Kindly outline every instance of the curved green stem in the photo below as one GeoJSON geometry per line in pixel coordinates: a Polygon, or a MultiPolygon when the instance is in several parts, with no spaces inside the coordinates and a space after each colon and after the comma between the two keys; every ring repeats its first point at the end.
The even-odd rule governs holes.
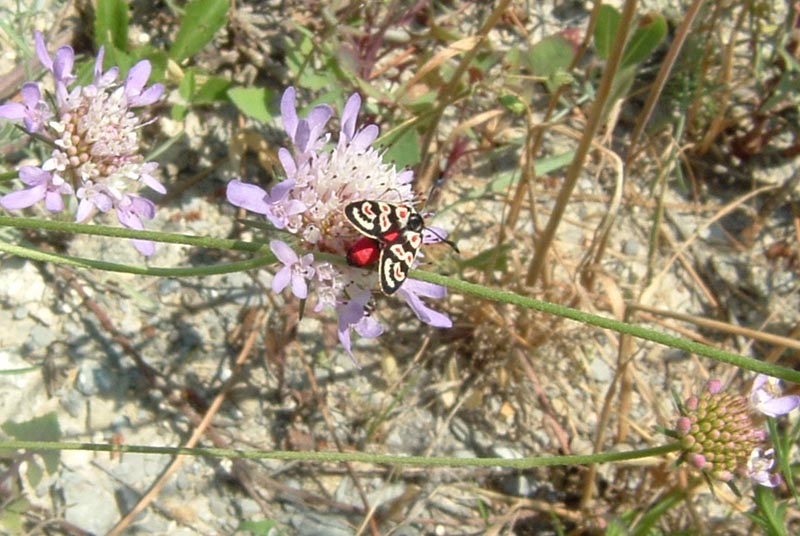
{"type": "MultiPolygon", "coordinates": [[[[0,243],[0,251],[40,261],[143,275],[176,277],[213,275],[258,268],[276,261],[267,244],[151,231],[139,231],[123,228],[0,216],[0,225],[125,238],[132,238],[202,247],[261,253],[257,258],[228,264],[193,268],[166,268],[131,266],[47,253],[7,243],[0,243]]],[[[612,330],[730,364],[741,368],[768,375],[795,383],[800,383],[800,371],[778,366],[642,327],[559,305],[512,293],[458,280],[432,273],[413,270],[410,274],[416,279],[442,285],[459,292],[471,294],[489,300],[510,304],[567,318],[591,325],[612,330]]],[[[345,260],[338,256],[320,253],[315,255],[318,259],[342,264],[345,260]]]]}
{"type": "Polygon", "coordinates": [[[429,272],[415,270],[410,273],[413,278],[441,285],[462,293],[468,293],[485,299],[514,305],[570,319],[632,336],[707,357],[745,369],[775,377],[794,383],[800,383],[800,371],[778,366],[677,337],[665,334],[640,326],[623,322],[559,305],[512,293],[454,279],[429,272]]]}

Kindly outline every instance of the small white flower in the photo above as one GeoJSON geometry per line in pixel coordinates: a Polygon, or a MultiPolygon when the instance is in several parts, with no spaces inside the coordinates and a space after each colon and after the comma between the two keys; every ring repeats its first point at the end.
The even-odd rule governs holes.
{"type": "Polygon", "coordinates": [[[753,482],[763,486],[773,488],[779,485],[782,481],[780,475],[769,471],[775,466],[775,454],[774,449],[769,449],[765,451],[760,448],[755,448],[752,452],[748,464],[748,475],[753,482]]]}
{"type": "Polygon", "coordinates": [[[750,399],[751,403],[756,410],[770,417],[775,417],[787,414],[800,406],[800,396],[792,395],[786,396],[782,396],[782,390],[780,386],[780,380],[776,378],[762,374],[758,374],[754,381],[750,395],[750,399]]]}
{"type": "Polygon", "coordinates": [[[270,243],[270,248],[279,260],[284,266],[274,277],[272,287],[274,292],[281,293],[291,282],[292,292],[298,299],[306,299],[308,292],[308,288],[307,281],[313,277],[315,271],[312,265],[314,259],[312,254],[307,254],[300,258],[297,255],[288,245],[281,241],[273,239],[270,243]]]}

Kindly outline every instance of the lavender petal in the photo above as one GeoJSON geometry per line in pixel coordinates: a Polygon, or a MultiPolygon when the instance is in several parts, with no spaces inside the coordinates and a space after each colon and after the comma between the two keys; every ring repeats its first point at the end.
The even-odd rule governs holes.
{"type": "Polygon", "coordinates": [[[151,73],[151,66],[149,60],[142,60],[133,65],[128,72],[125,84],[124,83],[126,97],[130,97],[140,95],[151,73]]]}
{"type": "Polygon", "coordinates": [[[786,396],[770,400],[759,404],[758,409],[764,414],[773,418],[781,415],[785,415],[797,408],[800,404],[800,396],[793,395],[791,396],[786,396]]]}
{"type": "Polygon", "coordinates": [[[152,256],[155,252],[155,244],[151,241],[148,240],[132,239],[131,242],[137,251],[144,256],[148,257],[152,256]]]}
{"type": "Polygon", "coordinates": [[[283,168],[288,179],[292,179],[296,176],[297,170],[297,165],[294,160],[291,154],[287,149],[282,147],[278,152],[278,158],[283,168]]]}
{"type": "Polygon", "coordinates": [[[63,198],[60,192],[51,190],[46,192],[45,197],[45,207],[48,211],[53,212],[60,212],[64,210],[64,205],[63,198]]]}
{"type": "Polygon", "coordinates": [[[356,151],[364,151],[370,147],[372,143],[376,140],[380,132],[377,125],[371,124],[364,127],[352,140],[351,145],[356,151]]]}
{"type": "Polygon", "coordinates": [[[0,105],[0,118],[1,118],[13,121],[21,120],[27,116],[27,110],[25,106],[21,104],[17,103],[7,103],[9,104],[0,105]]]}
{"type": "Polygon", "coordinates": [[[288,285],[290,283],[292,271],[290,266],[285,266],[276,273],[273,279],[272,286],[272,290],[277,294],[281,293],[288,285]]]}
{"type": "Polygon", "coordinates": [[[37,56],[41,64],[49,71],[53,72],[53,63],[45,45],[43,35],[38,30],[35,34],[35,47],[37,56]]]}
{"type": "Polygon", "coordinates": [[[291,279],[292,291],[293,295],[300,299],[306,299],[308,294],[308,288],[307,283],[303,275],[297,272],[293,272],[291,279]]]}
{"type": "Polygon", "coordinates": [[[255,185],[246,183],[237,180],[233,180],[228,183],[226,191],[227,198],[230,203],[237,206],[259,214],[265,215],[269,213],[269,204],[265,201],[267,194],[263,189],[255,185]]]}
{"type": "Polygon", "coordinates": [[[30,188],[10,193],[5,195],[0,198],[0,205],[7,210],[18,210],[32,206],[43,199],[47,193],[46,185],[37,185],[30,188]]]}
{"type": "Polygon", "coordinates": [[[19,169],[18,175],[21,181],[29,186],[45,184],[45,185],[50,183],[52,179],[52,175],[46,171],[34,166],[24,166],[19,169]]]}
{"type": "Polygon", "coordinates": [[[280,240],[271,240],[269,245],[271,250],[282,264],[289,267],[298,262],[298,256],[286,243],[280,240]]]}
{"type": "Polygon", "coordinates": [[[340,144],[347,144],[353,139],[357,122],[357,119],[361,104],[361,96],[357,93],[355,93],[350,96],[346,102],[341,115],[340,144]]]}
{"type": "Polygon", "coordinates": [[[295,90],[291,85],[283,93],[280,106],[283,126],[285,131],[292,140],[294,139],[298,123],[298,118],[295,106],[295,90]]]}
{"type": "Polygon", "coordinates": [[[164,85],[157,82],[137,96],[129,98],[129,106],[136,107],[148,106],[158,101],[163,96],[165,89],[164,85]]]}

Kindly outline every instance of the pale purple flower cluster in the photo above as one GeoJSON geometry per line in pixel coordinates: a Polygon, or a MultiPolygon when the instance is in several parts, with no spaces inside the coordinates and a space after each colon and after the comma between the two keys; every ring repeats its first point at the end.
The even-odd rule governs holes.
{"type": "MultiPolygon", "coordinates": [[[[351,331],[355,330],[361,337],[370,338],[382,335],[383,327],[368,312],[367,306],[377,279],[377,270],[351,267],[316,259],[314,254],[320,252],[343,256],[361,236],[345,218],[343,209],[350,202],[364,199],[398,203],[414,203],[414,193],[411,187],[414,172],[407,170],[398,172],[394,165],[383,162],[383,153],[371,146],[379,134],[379,128],[373,124],[355,129],[362,99],[355,93],[347,100],[341,118],[341,125],[336,147],[329,147],[330,133],[323,132],[334,111],[327,105],[315,106],[304,119],[298,117],[295,106],[295,90],[290,86],[281,97],[281,114],[284,128],[292,143],[292,150],[280,148],[278,156],[287,178],[273,186],[269,192],[255,185],[235,180],[228,184],[227,199],[234,205],[265,216],[274,227],[292,235],[291,246],[282,240],[271,240],[270,247],[283,266],[273,279],[273,291],[280,292],[289,286],[298,299],[314,298],[316,312],[328,307],[338,314],[338,334],[340,342],[351,356],[351,331]]],[[[449,317],[428,307],[421,298],[443,298],[446,290],[440,286],[409,279],[398,292],[420,320],[436,327],[452,327],[449,317]]],[[[430,243],[441,241],[442,237],[426,230],[423,242],[430,243]]]]}
{"type": "Polygon", "coordinates": [[[772,472],[775,465],[775,450],[763,448],[768,435],[760,426],[758,414],[774,417],[787,414],[800,406],[800,396],[781,396],[778,380],[760,373],[755,379],[748,399],[735,393],[723,392],[721,383],[715,379],[709,382],[704,393],[699,396],[691,396],[685,403],[682,416],[677,421],[677,432],[683,448],[683,458],[707,474],[727,483],[737,474],[748,476],[754,483],[768,487],[777,487],[781,482],[780,474],[772,472]]]}
{"type": "MultiPolygon", "coordinates": [[[[70,46],[62,46],[50,57],[41,34],[37,32],[35,38],[36,51],[39,61],[52,76],[54,87],[54,98],[46,98],[36,81],[25,83],[21,90],[21,102],[8,103],[0,106],[0,118],[23,122],[27,131],[52,145],[52,155],[40,167],[26,166],[19,169],[19,178],[26,185],[26,189],[10,193],[0,198],[0,203],[6,210],[17,210],[29,207],[43,200],[46,210],[59,212],[65,209],[63,196],[73,196],[77,200],[76,221],[84,222],[98,212],[115,211],[120,224],[132,229],[144,229],[142,219],[153,219],[156,207],[150,200],[135,194],[143,185],[162,194],[167,191],[156,178],[158,164],[145,161],[139,151],[139,130],[146,123],[132,110],[154,104],[165,92],[162,84],[154,84],[146,88],[151,69],[150,63],[144,59],[131,68],[124,83],[117,82],[118,68],[114,67],[105,72],[102,67],[104,52],[101,47],[96,59],[92,83],[86,86],[74,85],[75,77],[72,72],[76,56],[70,46]]],[[[151,241],[133,240],[134,246],[144,255],[152,255],[155,247],[151,241]]]]}

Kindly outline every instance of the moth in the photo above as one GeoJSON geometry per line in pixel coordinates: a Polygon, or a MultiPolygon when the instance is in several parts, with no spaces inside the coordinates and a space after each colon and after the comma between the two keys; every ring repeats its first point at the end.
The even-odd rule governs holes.
{"type": "MultiPolygon", "coordinates": [[[[418,211],[410,204],[367,200],[362,200],[346,204],[344,211],[345,217],[364,237],[359,240],[348,250],[347,259],[352,266],[364,267],[378,262],[380,287],[382,292],[387,296],[395,293],[405,281],[423,242],[424,220],[418,211]]],[[[455,243],[442,239],[456,250],[455,243]]]]}

